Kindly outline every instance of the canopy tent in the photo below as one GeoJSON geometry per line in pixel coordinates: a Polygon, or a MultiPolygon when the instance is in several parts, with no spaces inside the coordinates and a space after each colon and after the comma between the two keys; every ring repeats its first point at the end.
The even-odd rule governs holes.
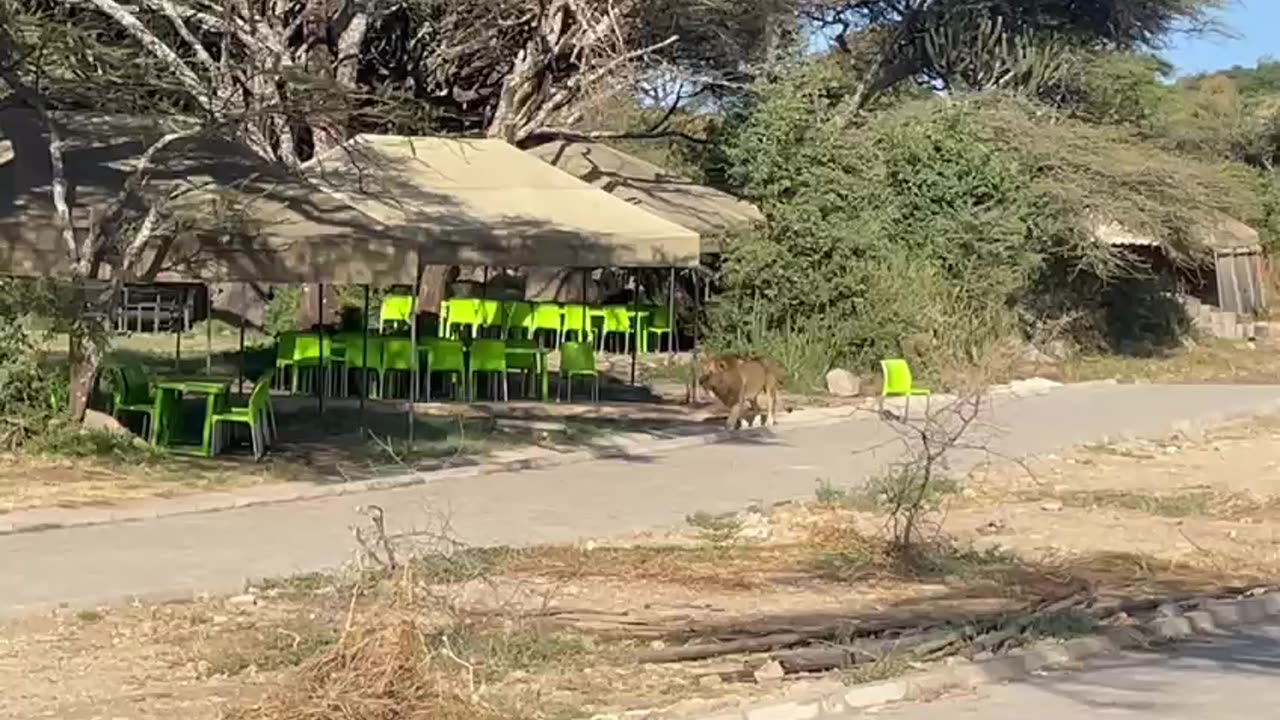
{"type": "Polygon", "coordinates": [[[313,183],[388,226],[401,229],[420,246],[422,262],[440,265],[598,267],[691,267],[699,263],[700,234],[619,199],[526,154],[502,140],[375,135],[365,133],[305,164],[304,173],[313,183]]]}
{"type": "Polygon", "coordinates": [[[526,152],[581,180],[683,227],[696,231],[702,236],[702,253],[717,253],[723,250],[723,236],[765,220],[762,213],[753,205],[724,192],[682,178],[654,164],[598,142],[556,140],[539,145],[526,152]]]}
{"type": "MultiPolygon", "coordinates": [[[[222,282],[255,281],[289,284],[312,282],[341,283],[415,283],[418,266],[416,247],[372,219],[279,166],[262,159],[240,144],[198,135],[173,142],[154,156],[143,192],[151,198],[177,195],[167,205],[180,229],[170,246],[156,245],[144,257],[158,282],[222,282]]],[[[52,176],[47,127],[35,112],[23,109],[0,109],[0,273],[22,276],[48,276],[66,273],[70,261],[59,232],[50,191],[52,176]]],[[[75,227],[82,229],[118,195],[149,145],[177,127],[147,118],[60,113],[56,117],[63,135],[65,170],[75,227]]]]}

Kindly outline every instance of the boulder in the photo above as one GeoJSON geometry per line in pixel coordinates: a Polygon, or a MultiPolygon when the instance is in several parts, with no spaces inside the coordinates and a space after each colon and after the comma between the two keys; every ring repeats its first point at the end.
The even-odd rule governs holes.
{"type": "Polygon", "coordinates": [[[87,430],[95,430],[132,437],[131,431],[112,416],[106,413],[91,409],[87,409],[85,414],[82,427],[87,430]]]}
{"type": "Polygon", "coordinates": [[[826,375],[826,385],[828,393],[837,397],[857,397],[861,390],[861,380],[858,376],[847,370],[836,368],[829,371],[826,375]]]}

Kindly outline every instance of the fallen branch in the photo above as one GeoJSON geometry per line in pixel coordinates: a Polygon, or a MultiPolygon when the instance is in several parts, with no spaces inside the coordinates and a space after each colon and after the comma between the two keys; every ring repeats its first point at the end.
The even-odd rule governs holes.
{"type": "Polygon", "coordinates": [[[962,641],[964,637],[963,630],[952,628],[942,628],[909,635],[873,640],[863,640],[847,645],[825,646],[774,654],[771,659],[778,661],[787,673],[816,672],[848,668],[856,665],[878,662],[893,655],[905,655],[911,657],[921,657],[928,656],[962,641]]]}
{"type": "Polygon", "coordinates": [[[636,657],[640,663],[666,663],[698,660],[726,655],[765,652],[778,650],[823,637],[824,633],[822,630],[803,632],[782,633],[727,642],[701,644],[679,647],[655,649],[642,652],[636,657]]]}

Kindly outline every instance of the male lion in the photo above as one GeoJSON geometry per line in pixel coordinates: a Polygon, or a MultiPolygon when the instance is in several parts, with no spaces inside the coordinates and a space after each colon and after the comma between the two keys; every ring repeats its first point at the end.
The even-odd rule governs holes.
{"type": "Polygon", "coordinates": [[[729,409],[726,430],[734,431],[740,428],[745,408],[750,405],[752,413],[745,418],[748,426],[752,425],[757,416],[761,416],[761,424],[776,425],[777,396],[781,383],[781,369],[773,360],[752,355],[727,354],[709,357],[704,363],[699,383],[729,409]]]}

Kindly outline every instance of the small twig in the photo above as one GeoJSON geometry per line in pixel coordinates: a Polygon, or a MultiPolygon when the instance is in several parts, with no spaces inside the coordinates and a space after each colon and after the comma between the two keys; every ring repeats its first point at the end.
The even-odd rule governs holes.
{"type": "Polygon", "coordinates": [[[354,621],[356,603],[360,593],[360,585],[353,586],[352,595],[349,606],[344,625],[344,629],[341,637],[339,641],[339,645],[343,644],[352,628],[354,621]]]}
{"type": "Polygon", "coordinates": [[[291,637],[293,641],[291,649],[297,651],[302,639],[300,635],[282,628],[276,628],[278,633],[291,637]]]}
{"type": "Polygon", "coordinates": [[[362,512],[370,517],[376,536],[376,540],[385,554],[386,561],[385,566],[389,569],[393,570],[399,567],[394,549],[387,535],[385,527],[384,512],[380,506],[374,505],[369,505],[356,508],[358,512],[362,512]]]}
{"type": "Polygon", "coordinates": [[[354,537],[359,547],[363,552],[363,557],[369,560],[378,566],[385,568],[386,566],[383,561],[368,543],[359,527],[353,526],[351,528],[354,537]]]}
{"type": "Polygon", "coordinates": [[[1196,549],[1202,553],[1212,556],[1214,553],[1202,546],[1193,539],[1184,531],[1182,527],[1178,527],[1178,531],[1181,536],[1196,549]]]}
{"type": "Polygon", "coordinates": [[[449,659],[466,669],[468,677],[468,682],[469,692],[474,695],[476,691],[475,682],[475,666],[472,664],[463,660],[452,651],[447,634],[442,635],[442,653],[449,659]]]}

